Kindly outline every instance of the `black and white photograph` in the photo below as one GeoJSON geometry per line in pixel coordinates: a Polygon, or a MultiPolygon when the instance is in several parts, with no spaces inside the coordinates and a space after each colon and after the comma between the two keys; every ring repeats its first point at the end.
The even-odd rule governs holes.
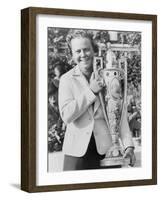
{"type": "Polygon", "coordinates": [[[48,131],[47,135],[48,141],[48,149],[47,170],[49,173],[78,170],[111,169],[141,168],[142,164],[141,156],[142,150],[142,133],[141,128],[142,108],[141,96],[142,80],[141,76],[142,70],[141,62],[142,54],[142,33],[138,31],[87,29],[83,29],[56,27],[47,27],[47,30],[48,82],[48,131]]]}

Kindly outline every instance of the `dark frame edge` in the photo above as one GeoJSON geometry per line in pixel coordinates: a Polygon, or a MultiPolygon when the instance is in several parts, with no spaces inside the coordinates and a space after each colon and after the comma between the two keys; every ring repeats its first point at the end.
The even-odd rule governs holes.
{"type": "Polygon", "coordinates": [[[154,184],[157,184],[157,15],[154,15],[152,21],[152,137],[153,135],[152,140],[152,178],[154,182],[154,184]]]}
{"type": "Polygon", "coordinates": [[[102,11],[86,10],[68,9],[57,8],[39,7],[29,7],[25,9],[29,9],[32,13],[39,14],[57,15],[69,16],[88,17],[112,18],[117,19],[121,18],[122,19],[139,20],[151,20],[157,15],[149,14],[131,13],[129,13],[123,12],[125,13],[119,12],[114,12],[102,11]]]}
{"type": "Polygon", "coordinates": [[[28,102],[29,88],[29,82],[28,78],[29,76],[28,72],[29,58],[29,43],[28,45],[29,37],[29,27],[29,13],[28,9],[25,9],[21,10],[21,189],[27,191],[28,191],[29,183],[29,151],[28,153],[29,145],[29,139],[27,135],[29,131],[29,106],[28,102]]]}
{"type": "Polygon", "coordinates": [[[34,15],[31,14],[31,8],[21,9],[21,189],[30,193],[36,185],[36,128],[36,67],[32,67],[36,65],[36,41],[34,36],[36,33],[36,26],[34,15]]]}
{"type": "Polygon", "coordinates": [[[72,184],[56,185],[52,185],[36,186],[27,192],[35,193],[40,192],[49,192],[62,191],[75,190],[79,190],[96,189],[110,188],[121,187],[125,187],[142,186],[154,185],[156,184],[153,179],[148,179],[144,180],[145,179],[141,180],[136,180],[128,181],[130,180],[124,181],[120,181],[108,182],[90,183],[72,184]]]}

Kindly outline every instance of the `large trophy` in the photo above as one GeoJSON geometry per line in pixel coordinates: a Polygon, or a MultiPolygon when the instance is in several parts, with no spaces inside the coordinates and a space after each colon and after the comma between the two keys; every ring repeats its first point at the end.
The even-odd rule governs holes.
{"type": "Polygon", "coordinates": [[[127,79],[127,70],[126,59],[116,59],[116,55],[115,54],[112,50],[109,43],[108,45],[107,43],[107,49],[104,60],[102,56],[94,57],[94,73],[101,78],[104,83],[104,89],[99,94],[99,96],[103,110],[106,122],[110,132],[112,140],[112,146],[108,151],[105,157],[106,158],[101,161],[101,167],[120,166],[127,165],[129,161],[128,159],[124,159],[123,156],[124,151],[122,143],[120,137],[120,129],[122,118],[123,110],[126,105],[127,79]]]}

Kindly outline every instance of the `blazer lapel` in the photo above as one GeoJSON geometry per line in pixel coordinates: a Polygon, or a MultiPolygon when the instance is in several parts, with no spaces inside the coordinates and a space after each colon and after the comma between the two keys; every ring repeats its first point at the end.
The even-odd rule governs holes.
{"type": "MultiPolygon", "coordinates": [[[[88,82],[80,70],[78,66],[75,66],[75,68],[73,74],[74,78],[75,78],[80,81],[84,88],[89,87],[89,83],[88,82]]],[[[93,109],[92,105],[88,107],[88,111],[90,115],[93,115],[93,109]]]]}

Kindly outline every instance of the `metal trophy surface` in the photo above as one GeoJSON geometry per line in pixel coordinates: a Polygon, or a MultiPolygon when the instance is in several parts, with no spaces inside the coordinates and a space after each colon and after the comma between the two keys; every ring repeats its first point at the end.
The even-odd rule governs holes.
{"type": "Polygon", "coordinates": [[[106,58],[104,64],[103,63],[103,57],[99,56],[94,58],[94,72],[101,77],[102,77],[105,86],[103,92],[100,92],[99,95],[104,114],[106,122],[110,132],[112,140],[112,146],[108,151],[106,154],[105,158],[101,162],[101,166],[103,167],[116,166],[120,166],[124,165],[130,161],[128,160],[123,158],[123,146],[121,145],[120,132],[120,126],[121,124],[124,107],[126,103],[127,80],[127,67],[125,62],[122,66],[120,60],[116,60],[116,58],[115,54],[111,49],[109,43],[108,45],[108,49],[106,53],[106,58]]]}

